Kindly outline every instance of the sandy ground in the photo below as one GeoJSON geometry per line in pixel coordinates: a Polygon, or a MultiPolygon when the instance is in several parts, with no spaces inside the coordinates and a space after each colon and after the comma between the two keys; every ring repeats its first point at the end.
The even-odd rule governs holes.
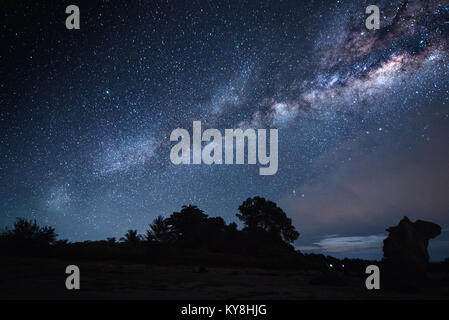
{"type": "MultiPolygon", "coordinates": [[[[382,291],[369,291],[364,286],[364,278],[344,276],[348,286],[340,287],[310,285],[309,281],[319,274],[315,272],[303,272],[230,268],[207,268],[207,272],[196,273],[192,266],[164,266],[107,262],[86,262],[74,261],[69,264],[77,264],[81,271],[81,290],[66,290],[65,285],[65,268],[69,263],[52,259],[0,258],[0,299],[149,299],[153,300],[192,299],[274,299],[278,300],[291,299],[443,299],[449,299],[449,286],[439,285],[435,288],[425,290],[420,294],[402,294],[382,291]]],[[[432,275],[435,283],[447,283],[448,275],[432,275]]]]}

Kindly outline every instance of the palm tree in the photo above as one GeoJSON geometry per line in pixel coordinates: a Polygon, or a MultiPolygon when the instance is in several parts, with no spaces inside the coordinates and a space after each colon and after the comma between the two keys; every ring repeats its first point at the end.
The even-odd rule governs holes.
{"type": "Polygon", "coordinates": [[[123,236],[125,237],[121,237],[120,240],[121,241],[125,243],[131,244],[135,244],[141,241],[141,236],[137,234],[137,230],[131,230],[131,229],[123,236]]]}
{"type": "Polygon", "coordinates": [[[149,241],[168,242],[170,233],[169,227],[167,221],[164,217],[160,215],[160,216],[156,217],[150,225],[149,224],[150,229],[146,231],[146,235],[145,238],[148,242],[149,241]]]}
{"type": "Polygon", "coordinates": [[[55,229],[49,226],[40,227],[34,219],[33,221],[20,218],[18,218],[14,224],[14,228],[11,230],[7,230],[6,235],[10,238],[20,242],[28,242],[39,243],[47,245],[55,243],[57,236],[55,229]]]}

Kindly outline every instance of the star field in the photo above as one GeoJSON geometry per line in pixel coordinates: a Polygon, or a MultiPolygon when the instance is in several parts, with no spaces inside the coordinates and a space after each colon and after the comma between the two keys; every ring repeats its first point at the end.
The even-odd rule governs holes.
{"type": "Polygon", "coordinates": [[[132,1],[77,2],[81,12],[81,30],[67,30],[64,25],[66,4],[31,4],[19,1],[2,5],[2,67],[0,125],[0,226],[10,225],[16,217],[32,218],[55,227],[60,236],[71,240],[100,239],[121,235],[130,228],[143,232],[156,215],[167,216],[185,204],[196,204],[208,214],[234,221],[238,205],[248,197],[258,195],[269,198],[283,207],[301,233],[298,245],[309,246],[325,243],[326,235],[366,236],[372,241],[391,223],[395,225],[404,214],[430,220],[449,227],[449,201],[438,195],[447,189],[446,172],[449,148],[443,137],[449,137],[449,78],[448,33],[449,7],[445,1],[377,1],[381,11],[381,30],[366,30],[364,8],[371,3],[356,1],[132,1]],[[275,176],[258,176],[258,166],[244,165],[221,166],[195,165],[174,166],[170,161],[170,132],[177,128],[191,129],[193,120],[201,120],[204,128],[279,128],[279,170],[275,176]],[[422,171],[434,178],[426,189],[433,190],[421,207],[414,202],[421,194],[422,171]],[[393,200],[379,191],[391,185],[404,187],[408,190],[393,200]],[[357,185],[364,180],[357,192],[344,192],[340,183],[357,185]],[[375,211],[364,197],[382,205],[375,211]],[[379,172],[389,172],[386,180],[379,181],[379,172]],[[332,223],[336,216],[345,224],[332,223]],[[362,170],[359,165],[372,164],[362,170]]]}

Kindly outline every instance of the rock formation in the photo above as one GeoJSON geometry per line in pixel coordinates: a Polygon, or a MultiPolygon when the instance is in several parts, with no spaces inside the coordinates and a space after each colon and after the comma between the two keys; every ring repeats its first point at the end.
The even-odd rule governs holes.
{"type": "Polygon", "coordinates": [[[389,235],[384,241],[383,252],[384,256],[383,261],[383,267],[381,270],[381,280],[385,287],[394,288],[404,290],[413,290],[417,289],[423,285],[426,279],[426,271],[429,259],[429,255],[427,249],[429,240],[438,236],[441,232],[441,227],[435,223],[419,220],[415,222],[410,221],[407,217],[404,217],[397,226],[388,228],[389,235]]]}

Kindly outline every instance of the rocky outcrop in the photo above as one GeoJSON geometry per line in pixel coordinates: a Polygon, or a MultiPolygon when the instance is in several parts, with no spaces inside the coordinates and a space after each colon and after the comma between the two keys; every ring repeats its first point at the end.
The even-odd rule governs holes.
{"type": "Polygon", "coordinates": [[[381,271],[381,279],[385,287],[407,290],[412,290],[417,289],[423,285],[426,279],[426,271],[429,260],[429,255],[427,249],[429,240],[438,236],[441,232],[441,227],[435,223],[419,220],[415,222],[410,221],[407,217],[404,217],[397,226],[388,228],[389,235],[384,241],[383,252],[384,256],[383,261],[383,267],[381,271]]]}

